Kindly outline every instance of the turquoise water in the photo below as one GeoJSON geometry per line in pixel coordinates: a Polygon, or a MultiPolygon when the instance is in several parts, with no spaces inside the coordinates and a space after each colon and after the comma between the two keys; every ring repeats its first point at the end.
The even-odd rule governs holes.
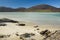
{"type": "Polygon", "coordinates": [[[58,12],[0,12],[0,18],[8,18],[16,20],[23,21],[33,22],[39,24],[51,24],[60,25],[60,13],[58,12]]]}

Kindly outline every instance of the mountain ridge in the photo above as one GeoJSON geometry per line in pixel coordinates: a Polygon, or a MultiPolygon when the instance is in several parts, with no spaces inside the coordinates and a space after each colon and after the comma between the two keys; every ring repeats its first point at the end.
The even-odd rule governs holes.
{"type": "Polygon", "coordinates": [[[0,7],[0,12],[60,12],[60,8],[57,8],[53,6],[45,4],[40,4],[42,5],[36,5],[29,8],[26,8],[22,7],[14,9],[15,8],[4,7],[0,7]]]}

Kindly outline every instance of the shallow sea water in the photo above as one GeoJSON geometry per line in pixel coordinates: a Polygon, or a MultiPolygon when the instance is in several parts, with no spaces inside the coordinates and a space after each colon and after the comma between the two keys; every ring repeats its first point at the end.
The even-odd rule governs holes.
{"type": "Polygon", "coordinates": [[[0,18],[7,18],[15,20],[22,21],[32,22],[38,24],[47,24],[51,25],[49,24],[54,25],[60,25],[60,12],[0,12],[0,18]]]}

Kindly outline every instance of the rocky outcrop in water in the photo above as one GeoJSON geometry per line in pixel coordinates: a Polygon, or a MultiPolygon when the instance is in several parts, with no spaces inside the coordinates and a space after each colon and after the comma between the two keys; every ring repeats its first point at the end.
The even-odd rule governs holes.
{"type": "Polygon", "coordinates": [[[9,22],[14,23],[18,23],[18,21],[16,21],[6,18],[2,18],[1,20],[0,18],[0,23],[3,23],[6,22],[4,23],[9,22]]]}

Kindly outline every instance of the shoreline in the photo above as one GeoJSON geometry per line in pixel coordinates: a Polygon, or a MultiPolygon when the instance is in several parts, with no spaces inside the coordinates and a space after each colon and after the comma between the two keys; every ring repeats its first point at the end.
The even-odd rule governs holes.
{"type": "MultiPolygon", "coordinates": [[[[33,22],[24,22],[24,21],[18,21],[18,23],[11,23],[12,21],[11,22],[9,20],[11,20],[11,19],[8,19],[8,20],[7,19],[4,19],[5,22],[7,23],[3,23],[6,24],[6,26],[0,26],[0,37],[1,35],[5,35],[5,38],[0,38],[1,40],[5,40],[6,39],[6,40],[17,40],[17,39],[20,40],[20,35],[25,34],[25,33],[32,33],[36,35],[31,37],[31,38],[27,38],[27,39],[26,38],[23,38],[25,40],[26,39],[26,40],[30,40],[30,39],[42,40],[45,37],[40,34],[40,32],[45,30],[49,30],[51,33],[54,33],[56,30],[60,30],[60,27],[59,27],[60,25],[56,25],[56,26],[55,25],[36,25],[36,24],[34,24],[33,22]],[[6,35],[10,35],[10,37],[6,37],[6,35]],[[16,34],[19,35],[19,36],[16,36],[16,34]],[[8,22],[5,21],[5,20],[7,20],[8,22]]],[[[15,21],[15,20],[12,20],[15,21]]],[[[3,20],[3,19],[2,19],[3,20]]],[[[1,23],[0,23],[1,24],[1,23]]]]}

